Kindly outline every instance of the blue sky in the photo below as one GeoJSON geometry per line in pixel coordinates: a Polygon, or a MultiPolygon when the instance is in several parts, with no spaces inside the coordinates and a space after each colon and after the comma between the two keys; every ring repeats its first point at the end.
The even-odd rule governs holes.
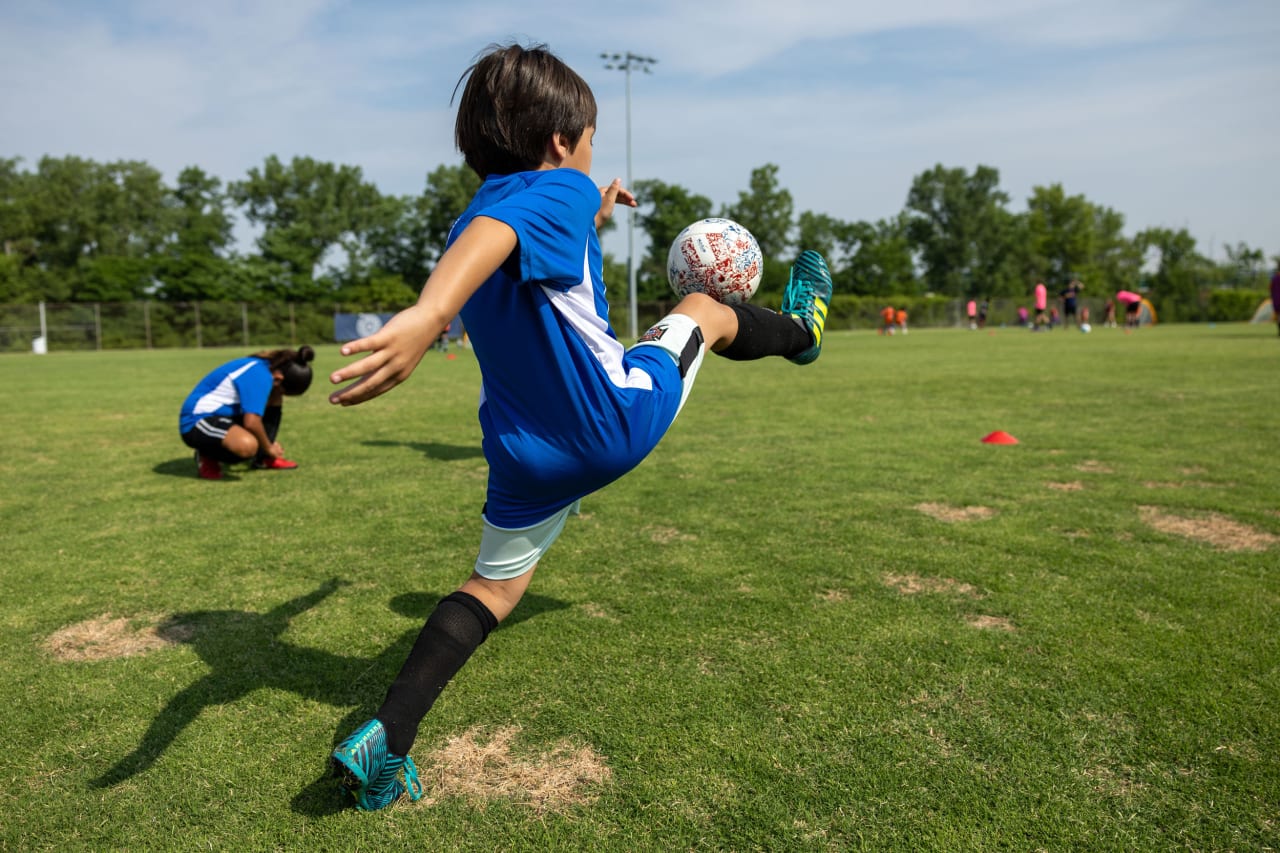
{"type": "MultiPolygon", "coordinates": [[[[190,4],[156,0],[3,0],[0,31],[0,156],[21,156],[29,169],[44,155],[147,160],[172,180],[185,165],[196,165],[230,182],[273,154],[285,159],[298,155],[358,166],[384,193],[417,194],[436,165],[453,162],[451,94],[459,75],[487,43],[514,40],[543,42],[587,78],[601,105],[593,174],[599,184],[626,173],[625,74],[605,69],[599,53],[629,51],[658,59],[652,74],[632,75],[633,176],[677,183],[720,204],[734,202],[755,168],[773,162],[797,207],[850,221],[888,218],[902,209],[912,178],[933,166],[997,168],[1014,211],[1022,211],[1033,187],[1054,184],[1124,214],[1128,233],[1157,225],[1189,229],[1203,252],[1222,259],[1224,245],[1241,242],[1280,255],[1280,3],[1276,0],[945,0],[774,0],[559,3],[271,0],[190,4]]],[[[625,255],[625,241],[615,233],[605,247],[625,255]]]]}

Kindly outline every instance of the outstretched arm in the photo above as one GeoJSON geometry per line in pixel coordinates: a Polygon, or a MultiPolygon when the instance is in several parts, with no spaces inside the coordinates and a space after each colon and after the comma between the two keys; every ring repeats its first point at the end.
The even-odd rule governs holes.
{"type": "Polygon", "coordinates": [[[415,305],[399,313],[373,335],[347,343],[340,349],[343,356],[369,352],[365,357],[334,372],[329,379],[335,385],[354,378],[359,380],[329,396],[330,403],[346,406],[359,404],[389,391],[410,376],[427,350],[470,297],[499,267],[516,248],[517,238],[514,230],[501,221],[481,216],[473,220],[437,263],[415,305]]]}

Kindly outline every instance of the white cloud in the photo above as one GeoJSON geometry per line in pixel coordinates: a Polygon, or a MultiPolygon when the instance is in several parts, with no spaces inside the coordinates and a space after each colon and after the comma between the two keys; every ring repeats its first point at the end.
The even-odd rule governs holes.
{"type": "Polygon", "coordinates": [[[1019,209],[1033,186],[1055,183],[1125,213],[1131,230],[1154,224],[1186,225],[1203,244],[1242,241],[1280,253],[1280,181],[1273,154],[1280,127],[1273,103],[1280,88],[1280,6],[1269,0],[1131,0],[908,0],[891,4],[846,0],[568,4],[536,9],[521,3],[366,2],[229,2],[179,5],[159,0],[118,0],[91,10],[54,1],[14,5],[0,30],[0,78],[6,81],[5,111],[0,114],[0,156],[23,156],[30,166],[43,154],[146,160],[171,176],[192,163],[232,181],[267,157],[303,155],[358,166],[387,193],[417,193],[427,171],[454,161],[450,99],[457,77],[487,43],[512,39],[544,41],[589,79],[601,104],[595,175],[600,182],[625,173],[624,76],[604,69],[599,52],[628,50],[660,59],[652,74],[633,79],[635,177],[655,177],[729,203],[746,187],[752,168],[775,162],[798,207],[849,219],[878,219],[900,211],[913,176],[938,163],[971,169],[979,163],[995,166],[1019,209]]]}

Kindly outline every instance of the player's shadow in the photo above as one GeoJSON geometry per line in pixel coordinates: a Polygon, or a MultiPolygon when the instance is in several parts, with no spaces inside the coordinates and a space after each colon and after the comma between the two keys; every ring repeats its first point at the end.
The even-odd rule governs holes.
{"type": "MultiPolygon", "coordinates": [[[[197,471],[196,464],[191,455],[188,455],[180,458],[160,463],[153,467],[153,472],[160,475],[177,477],[185,479],[197,479],[197,471]]],[[[234,468],[229,469],[224,466],[224,480],[239,480],[240,476],[236,472],[234,468]]]]}
{"type": "MultiPolygon", "coordinates": [[[[296,645],[281,638],[292,618],[316,606],[347,582],[334,578],[322,584],[316,590],[286,602],[265,613],[225,610],[188,612],[172,616],[157,630],[166,639],[191,645],[210,671],[177,693],[156,716],[136,748],[90,784],[94,788],[112,787],[151,767],[204,709],[237,701],[255,690],[270,689],[292,692],[305,699],[336,706],[356,705],[335,731],[334,744],[342,733],[372,715],[439,596],[423,593],[402,594],[392,599],[391,606],[396,612],[419,621],[375,657],[353,657],[296,645]]],[[[505,628],[542,613],[567,607],[564,601],[526,593],[516,610],[502,623],[505,628]]],[[[310,812],[328,810],[320,797],[308,797],[305,790],[294,807],[310,812]]],[[[252,754],[224,756],[224,760],[249,764],[258,759],[252,754]]]]}
{"type": "Polygon", "coordinates": [[[445,444],[433,442],[403,442],[383,440],[370,440],[362,442],[365,446],[374,447],[405,447],[422,453],[429,458],[442,461],[455,461],[483,457],[483,451],[481,447],[472,445],[462,446],[445,444]]]}

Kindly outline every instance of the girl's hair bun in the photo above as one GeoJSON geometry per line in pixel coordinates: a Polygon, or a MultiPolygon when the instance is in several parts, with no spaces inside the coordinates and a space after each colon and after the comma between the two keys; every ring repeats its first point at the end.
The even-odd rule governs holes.
{"type": "Polygon", "coordinates": [[[298,396],[305,392],[310,386],[313,374],[309,362],[313,360],[315,356],[313,348],[307,345],[302,345],[293,360],[284,365],[282,388],[284,394],[290,396],[298,396]]]}

